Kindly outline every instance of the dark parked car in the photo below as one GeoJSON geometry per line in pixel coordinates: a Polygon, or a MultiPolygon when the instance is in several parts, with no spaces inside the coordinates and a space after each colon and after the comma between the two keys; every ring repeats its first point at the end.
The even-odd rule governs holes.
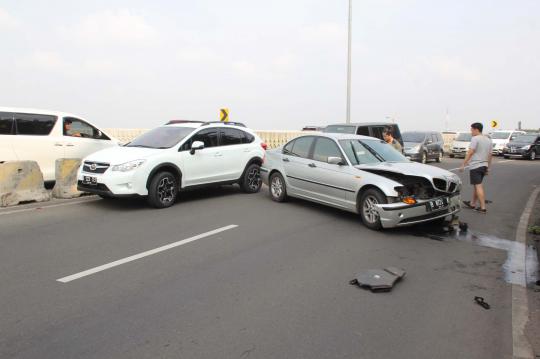
{"type": "Polygon", "coordinates": [[[334,124],[328,126],[321,131],[327,133],[338,133],[353,134],[373,137],[383,139],[383,132],[386,127],[392,128],[394,139],[398,141],[403,148],[403,142],[400,130],[398,125],[394,123],[378,122],[367,122],[365,123],[334,124]]]}
{"type": "Polygon", "coordinates": [[[430,160],[436,160],[437,162],[441,162],[444,152],[444,141],[442,136],[439,132],[425,131],[417,131],[413,132],[404,132],[402,136],[404,144],[404,155],[414,161],[425,163],[430,160]]]}
{"type": "Polygon", "coordinates": [[[526,158],[531,160],[535,160],[540,154],[540,134],[534,133],[530,134],[519,135],[513,140],[510,141],[503,150],[503,156],[506,158],[526,158]]]}

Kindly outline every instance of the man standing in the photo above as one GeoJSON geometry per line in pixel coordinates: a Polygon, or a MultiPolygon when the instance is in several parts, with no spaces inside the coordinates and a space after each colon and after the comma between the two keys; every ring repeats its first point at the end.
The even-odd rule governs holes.
{"type": "Polygon", "coordinates": [[[485,195],[482,183],[484,178],[489,172],[492,160],[492,142],[490,138],[482,134],[483,126],[481,123],[473,123],[471,126],[471,131],[472,137],[469,150],[459,171],[463,172],[466,166],[470,164],[470,182],[474,187],[473,195],[471,201],[463,201],[463,203],[466,207],[474,209],[482,213],[486,214],[485,195]],[[478,201],[479,207],[476,206],[478,201]]]}
{"type": "Polygon", "coordinates": [[[383,132],[383,137],[384,141],[391,145],[398,151],[401,153],[402,153],[402,147],[400,143],[396,140],[394,139],[392,130],[390,127],[386,127],[383,132]]]}

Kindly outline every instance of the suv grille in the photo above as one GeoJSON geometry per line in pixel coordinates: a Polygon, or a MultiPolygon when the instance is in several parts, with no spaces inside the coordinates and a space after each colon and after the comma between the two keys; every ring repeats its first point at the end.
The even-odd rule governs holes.
{"type": "Polygon", "coordinates": [[[89,173],[103,173],[109,168],[110,164],[97,162],[85,161],[83,165],[83,171],[89,173]]]}
{"type": "Polygon", "coordinates": [[[441,191],[447,191],[447,184],[446,180],[441,179],[437,178],[434,178],[433,181],[435,188],[441,191]]]}

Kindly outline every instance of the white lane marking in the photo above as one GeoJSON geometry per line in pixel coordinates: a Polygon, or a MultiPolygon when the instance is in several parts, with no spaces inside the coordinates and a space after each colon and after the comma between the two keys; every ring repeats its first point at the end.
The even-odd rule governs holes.
{"type": "MultiPolygon", "coordinates": [[[[529,316],[527,293],[527,288],[518,284],[512,284],[512,325],[513,347],[513,358],[534,358],[533,350],[525,334],[525,329],[529,316]]],[[[535,202],[540,192],[540,186],[537,186],[532,193],[520,218],[516,233],[516,242],[521,243],[523,249],[519,254],[522,261],[524,269],[521,274],[525,283],[527,279],[526,252],[526,244],[527,230],[530,217],[535,202]]]]}
{"type": "Polygon", "coordinates": [[[60,282],[65,283],[109,269],[138,259],[171,249],[212,235],[232,229],[238,227],[238,225],[229,225],[217,229],[200,234],[195,236],[166,245],[150,250],[143,252],[118,260],[96,267],[71,275],[57,279],[60,282]]]}
{"type": "MultiPolygon", "coordinates": [[[[0,211],[0,216],[27,212],[46,209],[48,208],[52,208],[73,205],[101,200],[99,199],[101,198],[91,198],[86,200],[72,201],[63,203],[51,204],[45,204],[48,202],[44,202],[44,206],[38,206],[27,208],[18,209],[12,210],[4,210],[0,211]]],[[[34,205],[38,205],[36,204],[31,204],[34,205]]]]}

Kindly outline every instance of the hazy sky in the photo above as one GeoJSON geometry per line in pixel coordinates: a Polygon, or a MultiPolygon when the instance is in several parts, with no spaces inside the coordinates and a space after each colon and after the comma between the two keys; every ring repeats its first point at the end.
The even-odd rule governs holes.
{"type": "MultiPolygon", "coordinates": [[[[305,125],[321,125],[345,121],[346,90],[347,0],[278,0],[104,1],[50,0],[46,1],[0,0],[0,80],[0,106],[11,106],[56,109],[76,113],[103,127],[152,127],[173,119],[217,120],[219,107],[230,107],[231,118],[256,129],[298,129],[305,125]]],[[[443,129],[448,107],[451,129],[467,128],[471,122],[498,119],[504,128],[514,128],[520,119],[525,127],[540,127],[540,0],[353,0],[353,61],[352,120],[358,122],[395,118],[403,129],[443,129]]]]}

